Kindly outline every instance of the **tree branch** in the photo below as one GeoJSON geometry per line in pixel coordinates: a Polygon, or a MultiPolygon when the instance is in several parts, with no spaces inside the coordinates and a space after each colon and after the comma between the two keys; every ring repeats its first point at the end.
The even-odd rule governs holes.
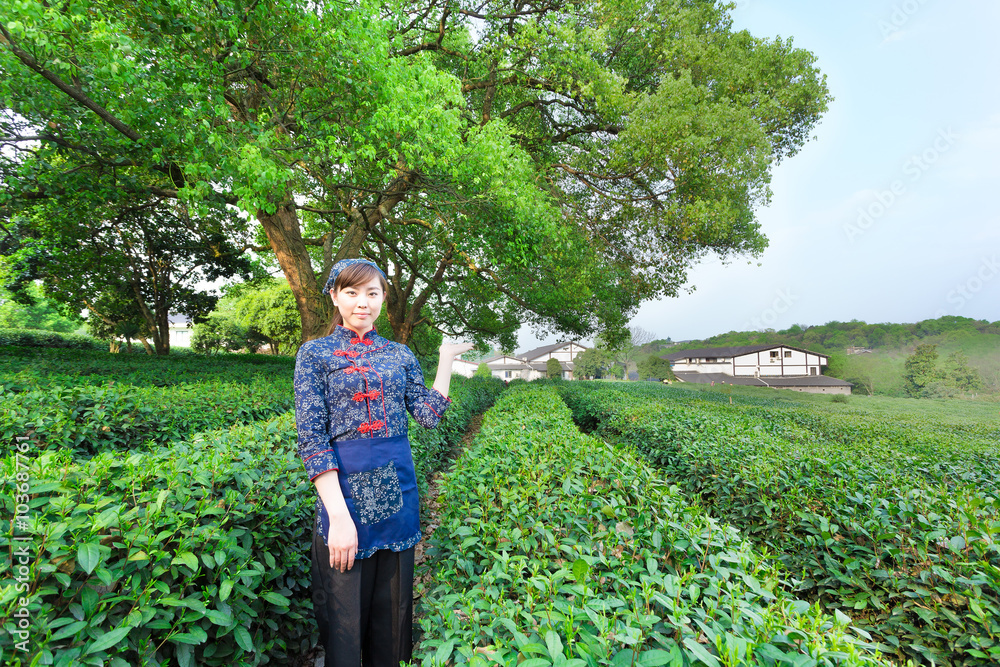
{"type": "Polygon", "coordinates": [[[112,114],[92,100],[81,91],[65,82],[57,75],[44,67],[16,44],[4,25],[0,21],[0,33],[4,36],[11,51],[26,66],[35,71],[62,91],[85,107],[91,110],[112,127],[133,141],[138,141],[140,137],[137,131],[113,116],[112,114]]]}

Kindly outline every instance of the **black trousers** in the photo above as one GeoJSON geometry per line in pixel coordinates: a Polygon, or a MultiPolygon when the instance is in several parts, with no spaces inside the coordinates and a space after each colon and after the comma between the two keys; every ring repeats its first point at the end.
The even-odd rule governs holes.
{"type": "Polygon", "coordinates": [[[414,547],[400,553],[384,549],[365,559],[355,560],[353,568],[343,573],[329,566],[329,550],[319,531],[314,530],[312,549],[312,596],[321,644],[325,651],[325,667],[398,667],[401,660],[410,663],[412,650],[412,626],[414,547]]]}

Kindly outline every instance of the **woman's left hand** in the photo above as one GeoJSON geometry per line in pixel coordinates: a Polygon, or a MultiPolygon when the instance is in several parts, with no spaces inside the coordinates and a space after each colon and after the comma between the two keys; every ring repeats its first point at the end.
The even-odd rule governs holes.
{"type": "Polygon", "coordinates": [[[443,343],[439,349],[440,357],[448,357],[453,359],[475,347],[474,343],[443,343]]]}

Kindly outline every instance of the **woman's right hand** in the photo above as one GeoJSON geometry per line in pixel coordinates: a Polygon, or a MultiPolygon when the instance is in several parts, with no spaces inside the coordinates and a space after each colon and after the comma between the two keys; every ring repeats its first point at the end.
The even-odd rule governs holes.
{"type": "Polygon", "coordinates": [[[330,527],[328,542],[331,568],[337,569],[342,573],[351,569],[354,563],[358,545],[357,529],[349,513],[335,515],[330,517],[330,527]]]}

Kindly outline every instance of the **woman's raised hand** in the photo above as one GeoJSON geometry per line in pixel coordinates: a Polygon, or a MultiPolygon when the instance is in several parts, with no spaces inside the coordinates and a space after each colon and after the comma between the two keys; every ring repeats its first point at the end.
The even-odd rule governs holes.
{"type": "Polygon", "coordinates": [[[443,343],[439,349],[439,353],[442,358],[447,357],[453,359],[475,347],[474,343],[443,343]]]}
{"type": "Polygon", "coordinates": [[[470,343],[443,343],[438,350],[440,354],[436,377],[433,386],[442,396],[447,397],[449,391],[453,362],[459,355],[474,348],[474,344],[470,343]]]}

